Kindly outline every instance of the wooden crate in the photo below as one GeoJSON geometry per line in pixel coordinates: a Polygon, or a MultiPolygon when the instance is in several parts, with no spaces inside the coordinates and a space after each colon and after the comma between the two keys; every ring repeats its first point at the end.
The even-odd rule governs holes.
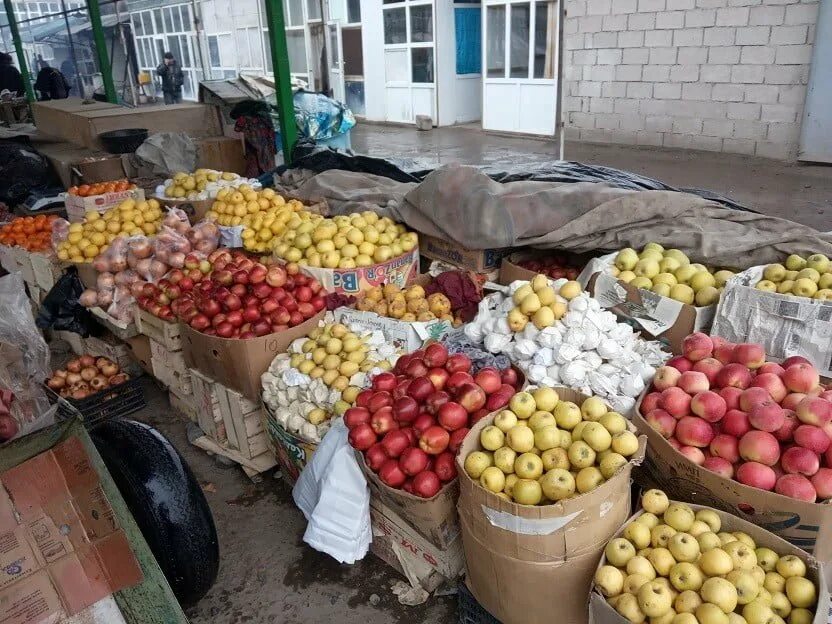
{"type": "Polygon", "coordinates": [[[53,256],[47,255],[40,253],[32,253],[30,257],[36,285],[40,288],[48,293],[52,288],[62,274],[62,269],[58,260],[53,256]]]}
{"type": "Polygon", "coordinates": [[[153,374],[157,379],[171,390],[182,396],[193,395],[193,386],[190,371],[186,365],[182,351],[170,351],[161,344],[150,338],[151,363],[153,374]]]}
{"type": "Polygon", "coordinates": [[[166,349],[174,352],[180,351],[182,347],[181,342],[180,329],[178,323],[165,321],[156,317],[150,313],[137,307],[137,311],[135,319],[136,326],[138,333],[147,336],[157,343],[161,344],[166,349]]]}
{"type": "Polygon", "coordinates": [[[258,482],[262,480],[261,474],[273,468],[277,463],[272,453],[267,451],[253,458],[248,458],[244,457],[237,451],[218,444],[212,439],[207,436],[202,436],[192,443],[199,448],[211,453],[223,456],[239,464],[248,477],[254,482],[258,482]]]}
{"type": "Polygon", "coordinates": [[[220,409],[220,401],[217,390],[218,384],[212,379],[195,369],[189,369],[195,403],[197,407],[197,423],[208,438],[220,445],[228,445],[228,439],[222,413],[220,409]]]}
{"type": "Polygon", "coordinates": [[[197,411],[197,407],[194,395],[182,396],[170,389],[169,394],[169,401],[172,408],[187,416],[190,421],[194,422],[198,422],[197,411]]]}
{"type": "Polygon", "coordinates": [[[247,458],[256,457],[269,450],[267,435],[263,427],[262,414],[263,410],[261,404],[244,397],[241,393],[217,383],[221,411],[228,439],[228,446],[247,458]]]}
{"type": "Polygon", "coordinates": [[[97,318],[98,322],[106,328],[112,333],[122,340],[126,340],[135,337],[138,333],[135,322],[126,323],[117,319],[112,317],[99,307],[90,308],[90,312],[97,318]]]}

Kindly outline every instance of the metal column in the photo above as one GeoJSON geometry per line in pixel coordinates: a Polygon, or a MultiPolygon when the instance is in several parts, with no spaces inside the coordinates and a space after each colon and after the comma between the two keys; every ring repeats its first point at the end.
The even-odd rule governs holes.
{"type": "Polygon", "coordinates": [[[36,99],[32,86],[20,35],[15,16],[12,0],[4,0],[4,4],[15,49],[18,60],[19,67],[24,84],[27,100],[31,102],[35,101],[36,99]]]}
{"type": "Polygon", "coordinates": [[[279,113],[279,119],[284,159],[285,163],[290,164],[292,149],[297,139],[297,128],[294,113],[287,45],[285,31],[285,19],[281,0],[265,0],[270,44],[276,92],[276,100],[279,113]]]}
{"type": "Polygon", "coordinates": [[[102,75],[107,101],[114,104],[117,104],[117,95],[113,81],[111,64],[107,52],[107,48],[101,18],[101,14],[98,0],[86,0],[90,20],[92,28],[96,51],[98,58],[99,71],[102,75]]]}

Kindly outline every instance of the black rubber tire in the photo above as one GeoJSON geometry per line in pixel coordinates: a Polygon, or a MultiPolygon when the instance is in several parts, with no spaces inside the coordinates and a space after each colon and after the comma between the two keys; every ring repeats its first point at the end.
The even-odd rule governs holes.
{"type": "Polygon", "coordinates": [[[184,607],[193,605],[203,597],[215,582],[219,566],[219,545],[213,517],[202,490],[187,464],[169,441],[157,430],[145,424],[125,419],[111,419],[95,427],[90,433],[95,444],[179,602],[184,607]]]}

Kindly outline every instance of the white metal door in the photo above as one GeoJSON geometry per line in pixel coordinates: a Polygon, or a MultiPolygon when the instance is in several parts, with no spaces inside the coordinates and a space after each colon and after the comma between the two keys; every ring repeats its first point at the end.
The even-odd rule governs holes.
{"type": "Polygon", "coordinates": [[[557,57],[559,48],[558,35],[558,23],[560,8],[559,0],[485,0],[482,18],[483,46],[483,110],[482,121],[483,129],[551,136],[555,135],[558,90],[557,57]]]}
{"type": "Polygon", "coordinates": [[[803,161],[832,163],[832,109],[829,105],[829,101],[832,96],[832,2],[827,0],[820,3],[815,35],[810,77],[806,95],[798,158],[803,161]]]}
{"type": "Polygon", "coordinates": [[[417,115],[428,115],[436,122],[438,118],[437,109],[435,41],[435,9],[433,0],[390,0],[383,5],[383,19],[386,120],[394,122],[414,123],[417,115]]]}
{"type": "Polygon", "coordinates": [[[342,31],[340,22],[331,22],[327,24],[327,56],[329,71],[329,83],[333,93],[333,98],[337,101],[345,103],[345,82],[342,31]]]}

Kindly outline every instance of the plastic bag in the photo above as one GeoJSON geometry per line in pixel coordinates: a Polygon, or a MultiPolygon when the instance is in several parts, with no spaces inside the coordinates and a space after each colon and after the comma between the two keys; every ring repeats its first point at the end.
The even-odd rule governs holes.
{"type": "Polygon", "coordinates": [[[144,280],[149,279],[154,250],[152,240],[145,236],[135,236],[127,239],[127,264],[128,268],[134,270],[139,277],[144,280]]]}
{"type": "Polygon", "coordinates": [[[128,268],[127,262],[128,246],[127,238],[119,236],[113,239],[105,251],[94,258],[92,264],[93,268],[100,273],[107,272],[115,274],[128,268]]]}
{"type": "Polygon", "coordinates": [[[220,239],[220,227],[213,222],[205,220],[195,225],[187,231],[186,237],[192,246],[193,251],[207,255],[218,248],[220,239]]]}
{"type": "Polygon", "coordinates": [[[101,329],[90,312],[79,301],[84,289],[83,285],[74,266],[70,266],[58,280],[55,285],[49,292],[41,305],[36,322],[38,328],[71,331],[84,337],[100,333],[101,329]]]}
{"type": "Polygon", "coordinates": [[[123,284],[114,286],[112,297],[112,302],[106,309],[107,314],[121,322],[128,323],[133,322],[134,314],[135,299],[132,294],[130,287],[123,284]]]}
{"type": "Polygon", "coordinates": [[[68,237],[70,224],[66,219],[57,219],[52,223],[51,242],[52,249],[57,252],[59,244],[65,241],[68,237]]]}
{"type": "Polygon", "coordinates": [[[0,388],[12,393],[13,397],[7,392],[2,393],[7,397],[3,402],[17,425],[17,434],[12,438],[21,436],[54,423],[55,408],[51,405],[43,383],[50,375],[49,348],[35,325],[21,275],[14,272],[0,279],[0,341],[2,349],[0,356],[0,388]]]}

